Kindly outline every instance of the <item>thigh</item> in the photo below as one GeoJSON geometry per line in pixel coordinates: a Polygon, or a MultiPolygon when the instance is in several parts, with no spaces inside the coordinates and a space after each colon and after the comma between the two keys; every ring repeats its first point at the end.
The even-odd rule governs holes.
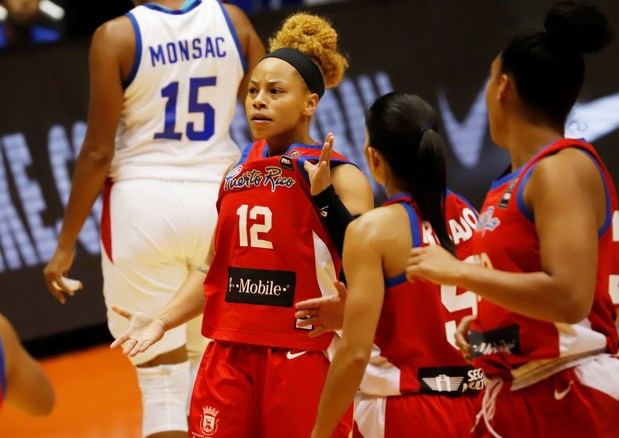
{"type": "MultiPolygon", "coordinates": [[[[322,352],[302,352],[273,349],[269,349],[269,355],[265,358],[263,379],[261,379],[260,398],[262,428],[263,432],[262,436],[266,438],[304,438],[309,437],[315,420],[319,401],[330,363],[322,352]]],[[[351,427],[351,411],[339,424],[334,436],[343,438],[348,437],[351,427]]]]}
{"type": "Polygon", "coordinates": [[[421,436],[434,437],[447,436],[457,438],[470,436],[478,409],[478,403],[476,397],[469,396],[463,397],[450,397],[438,395],[407,395],[409,396],[387,397],[385,433],[385,438],[394,438],[404,436],[421,436]]]}
{"type": "MultiPolygon", "coordinates": [[[[174,224],[180,221],[169,205],[173,202],[162,181],[125,181],[113,185],[109,199],[109,229],[106,244],[102,251],[103,292],[108,311],[108,325],[113,336],[117,337],[125,331],[128,326],[128,321],[110,310],[114,304],[132,311],[139,311],[151,314],[157,312],[171,299],[187,277],[188,271],[187,263],[181,256],[174,224]],[[161,208],[167,204],[169,208],[161,208]]],[[[131,359],[134,364],[144,363],[161,354],[182,347],[186,342],[186,328],[181,326],[167,332],[164,338],[146,351],[131,359]]]]}
{"type": "Polygon", "coordinates": [[[193,438],[253,438],[259,436],[256,432],[258,427],[256,409],[256,394],[254,382],[251,376],[254,372],[256,359],[255,354],[251,349],[246,350],[242,347],[211,342],[205,352],[194,386],[190,408],[189,419],[189,436],[193,438]]]}

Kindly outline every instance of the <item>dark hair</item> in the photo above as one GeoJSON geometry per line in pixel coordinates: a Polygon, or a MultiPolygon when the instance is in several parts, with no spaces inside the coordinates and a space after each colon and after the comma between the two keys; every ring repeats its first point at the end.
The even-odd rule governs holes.
{"type": "Polygon", "coordinates": [[[454,254],[454,244],[447,232],[445,217],[446,170],[444,141],[437,132],[437,115],[433,108],[425,101],[417,96],[404,93],[392,92],[378,98],[366,112],[366,125],[368,132],[370,146],[378,150],[387,162],[393,174],[413,197],[420,211],[422,219],[429,222],[443,247],[454,254]]]}
{"type": "Polygon", "coordinates": [[[606,16],[595,7],[584,3],[579,3],[570,0],[557,2],[547,14],[544,24],[544,30],[530,34],[515,36],[501,53],[502,71],[513,76],[519,97],[530,107],[541,112],[552,122],[563,125],[580,92],[584,76],[583,54],[597,52],[606,46],[612,40],[612,33],[606,16]]]}

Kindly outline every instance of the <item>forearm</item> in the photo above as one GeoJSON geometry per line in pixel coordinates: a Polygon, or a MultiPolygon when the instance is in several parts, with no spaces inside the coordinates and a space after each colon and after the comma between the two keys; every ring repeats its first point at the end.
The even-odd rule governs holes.
{"type": "Polygon", "coordinates": [[[104,154],[82,152],[77,161],[73,178],[71,192],[65,214],[61,232],[58,241],[59,248],[68,249],[74,246],[78,235],[94,203],[101,191],[105,180],[109,173],[112,159],[112,155],[104,154]]]}
{"type": "Polygon", "coordinates": [[[164,323],[164,329],[168,330],[184,323],[202,314],[204,307],[204,298],[203,285],[206,274],[198,270],[194,270],[189,276],[185,282],[169,303],[155,316],[164,323]]]}
{"type": "Polygon", "coordinates": [[[571,289],[570,285],[560,284],[558,280],[545,272],[519,273],[514,273],[496,270],[476,265],[461,263],[460,268],[454,279],[454,283],[466,289],[474,292],[484,298],[510,310],[532,318],[548,321],[574,323],[583,318],[583,306],[571,289]]]}
{"type": "Polygon", "coordinates": [[[354,347],[348,347],[344,340],[339,345],[329,371],[320,401],[317,417],[311,438],[330,437],[340,420],[353,401],[363,376],[369,357],[369,352],[362,348],[354,347]]]}

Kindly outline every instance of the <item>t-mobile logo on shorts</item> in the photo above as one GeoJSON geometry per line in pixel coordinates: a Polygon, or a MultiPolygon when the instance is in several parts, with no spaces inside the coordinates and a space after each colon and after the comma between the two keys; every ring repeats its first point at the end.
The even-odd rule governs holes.
{"type": "Polygon", "coordinates": [[[296,282],[296,273],[290,271],[268,270],[228,267],[228,284],[225,301],[235,303],[256,304],[286,307],[290,307],[293,305],[296,282]]]}

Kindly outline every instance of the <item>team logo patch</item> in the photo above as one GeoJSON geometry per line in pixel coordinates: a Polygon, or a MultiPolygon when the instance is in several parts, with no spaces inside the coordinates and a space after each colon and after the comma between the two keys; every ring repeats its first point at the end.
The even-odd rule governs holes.
{"type": "Polygon", "coordinates": [[[217,417],[219,412],[215,407],[207,406],[203,408],[203,412],[201,418],[200,427],[205,437],[213,437],[217,431],[219,419],[217,417]]]}
{"type": "Polygon", "coordinates": [[[293,151],[289,154],[291,158],[293,158],[297,157],[301,155],[301,152],[296,150],[294,151],[293,151]]]}
{"type": "Polygon", "coordinates": [[[286,156],[282,156],[280,159],[280,164],[282,168],[289,170],[293,170],[294,168],[292,158],[286,156]]]}
{"type": "Polygon", "coordinates": [[[469,341],[472,358],[486,355],[499,354],[521,354],[521,349],[519,339],[519,325],[512,325],[484,332],[470,331],[469,341]]]}
{"type": "Polygon", "coordinates": [[[482,370],[469,367],[439,367],[437,368],[420,368],[417,375],[421,387],[420,389],[423,393],[449,395],[457,395],[464,392],[473,391],[481,391],[484,387],[484,375],[482,370]]]}
{"type": "Polygon", "coordinates": [[[518,180],[516,179],[510,183],[502,197],[498,205],[498,209],[499,208],[505,209],[508,206],[509,202],[512,197],[512,193],[515,186],[518,180]]]}
{"type": "Polygon", "coordinates": [[[290,307],[293,305],[296,282],[296,273],[291,271],[268,270],[228,267],[228,284],[225,302],[267,305],[285,307],[290,307]]]}
{"type": "Polygon", "coordinates": [[[494,206],[490,206],[489,208],[482,213],[479,217],[476,230],[484,235],[486,231],[494,231],[500,225],[501,221],[497,218],[493,216],[495,210],[494,206]]]}

